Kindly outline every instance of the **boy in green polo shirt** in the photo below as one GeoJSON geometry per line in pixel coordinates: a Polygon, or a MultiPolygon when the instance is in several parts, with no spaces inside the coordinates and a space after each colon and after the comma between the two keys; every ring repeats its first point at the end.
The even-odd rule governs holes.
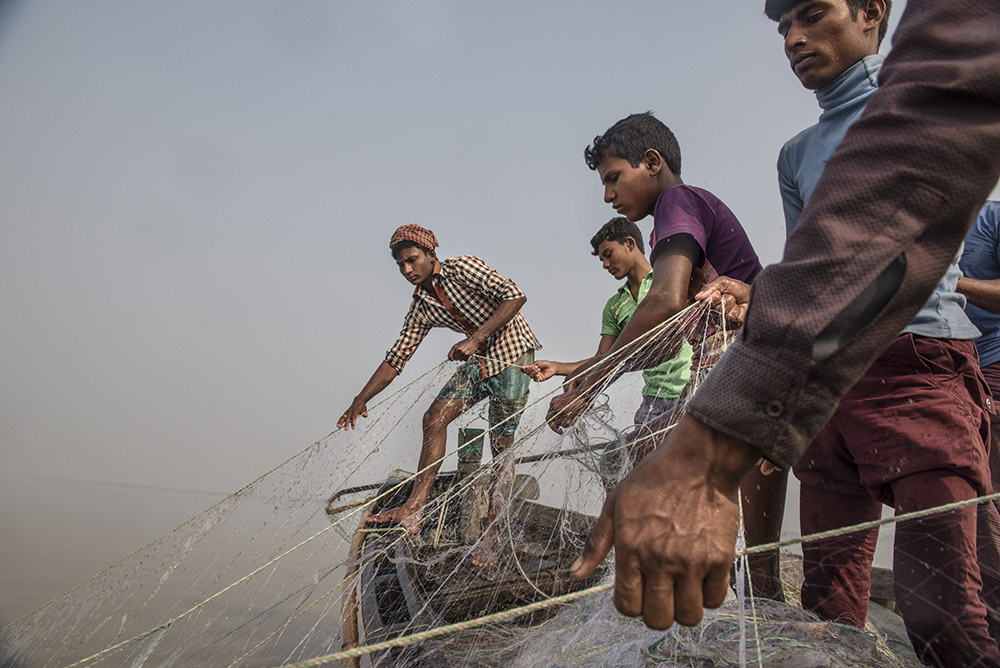
{"type": "MultiPolygon", "coordinates": [[[[601,259],[603,267],[617,280],[627,279],[607,302],[603,310],[601,334],[597,355],[601,356],[610,349],[652,284],[652,267],[645,256],[641,232],[635,224],[624,217],[616,217],[604,225],[591,240],[594,255],[601,259]]],[[[643,371],[644,383],[641,404],[634,416],[634,423],[643,428],[657,418],[672,411],[680,402],[679,398],[690,377],[690,367],[693,353],[691,345],[685,341],[679,354],[674,358],[656,367],[643,371]]],[[[521,369],[536,381],[542,381],[556,375],[565,376],[572,374],[585,360],[570,363],[540,360],[521,369]]],[[[632,451],[633,463],[641,458],[641,453],[632,451]]],[[[636,443],[638,432],[630,439],[636,443]]]]}

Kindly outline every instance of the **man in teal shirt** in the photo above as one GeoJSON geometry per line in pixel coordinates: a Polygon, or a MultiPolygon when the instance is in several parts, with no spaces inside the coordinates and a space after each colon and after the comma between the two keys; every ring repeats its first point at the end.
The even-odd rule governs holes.
{"type": "MultiPolygon", "coordinates": [[[[603,266],[616,280],[627,280],[605,304],[602,319],[601,337],[597,355],[603,355],[610,349],[652,284],[652,267],[645,256],[641,232],[635,224],[624,217],[616,217],[604,225],[591,240],[594,255],[601,259],[603,266]]],[[[690,368],[693,352],[690,344],[684,341],[679,354],[674,358],[654,368],[643,371],[645,383],[642,393],[643,400],[633,419],[636,425],[645,426],[657,418],[671,411],[680,403],[679,398],[690,377],[690,368]]],[[[570,363],[539,360],[522,370],[538,382],[556,375],[566,376],[572,374],[585,360],[570,363]]],[[[635,459],[642,458],[633,452],[635,459]]]]}

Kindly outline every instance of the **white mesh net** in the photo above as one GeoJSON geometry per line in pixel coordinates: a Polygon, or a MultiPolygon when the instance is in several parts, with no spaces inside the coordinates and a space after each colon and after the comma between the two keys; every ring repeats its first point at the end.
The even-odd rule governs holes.
{"type": "MultiPolygon", "coordinates": [[[[448,452],[415,536],[393,527],[366,527],[362,521],[375,510],[397,504],[407,496],[417,452],[423,411],[458,365],[446,362],[385,399],[355,431],[337,431],[179,527],[2,631],[0,666],[279,666],[454,625],[609,581],[609,562],[590,579],[576,582],[567,575],[610,486],[626,471],[625,453],[639,453],[669,429],[669,420],[631,439],[642,380],[637,372],[610,378],[589,410],[564,434],[553,433],[544,422],[549,399],[534,386],[512,447],[476,468],[458,462],[459,429],[467,445],[476,446],[477,429],[486,428],[485,401],[455,421],[449,431],[448,452]],[[497,565],[474,567],[471,556],[488,533],[497,538],[489,546],[497,565]],[[495,485],[497,471],[504,468],[517,473],[511,485],[495,485]],[[484,526],[490,504],[499,512],[496,527],[484,526]]],[[[499,616],[473,628],[462,628],[436,638],[344,660],[344,665],[473,666],[752,666],[902,666],[911,661],[876,633],[819,620],[795,606],[801,569],[785,554],[783,576],[789,604],[752,598],[746,586],[696,627],[657,632],[615,612],[608,590],[510,619],[499,616]]],[[[638,361],[681,341],[681,326],[674,321],[625,353],[638,361]]],[[[710,310],[702,305],[688,312],[688,329],[707,326],[710,310]]],[[[696,355],[695,386],[715,353],[706,349],[696,355]]]]}

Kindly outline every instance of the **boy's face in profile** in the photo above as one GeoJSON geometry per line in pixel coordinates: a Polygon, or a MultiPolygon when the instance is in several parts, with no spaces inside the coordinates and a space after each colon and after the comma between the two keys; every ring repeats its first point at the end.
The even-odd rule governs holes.
{"type": "Polygon", "coordinates": [[[645,160],[634,168],[626,159],[608,156],[602,159],[597,166],[597,170],[605,189],[604,200],[613,206],[614,210],[632,222],[636,222],[652,214],[662,190],[653,172],[645,160]]]}
{"type": "Polygon", "coordinates": [[[778,31],[784,38],[784,51],[794,73],[806,89],[816,90],[830,83],[846,70],[865,57],[877,52],[878,20],[872,27],[863,7],[853,19],[846,0],[804,0],[782,16],[778,25],[778,31]]]}

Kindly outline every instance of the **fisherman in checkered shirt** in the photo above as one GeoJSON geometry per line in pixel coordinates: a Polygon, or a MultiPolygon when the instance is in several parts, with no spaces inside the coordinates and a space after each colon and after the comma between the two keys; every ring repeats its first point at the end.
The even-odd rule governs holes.
{"type": "MultiPolygon", "coordinates": [[[[467,336],[450,349],[447,359],[467,361],[449,380],[423,416],[423,440],[417,474],[409,499],[401,506],[384,511],[368,519],[369,523],[397,523],[413,533],[419,532],[423,508],[446,450],[447,425],[483,399],[489,397],[490,442],[494,457],[510,446],[528,395],[529,377],[521,372],[521,367],[533,363],[535,350],[541,347],[520,311],[527,298],[511,279],[504,278],[476,256],[462,256],[439,261],[434,250],[439,244],[433,232],[414,224],[400,226],[391,236],[390,249],[402,275],[416,288],[398,340],[386,353],[386,357],[337,423],[337,428],[355,428],[359,416],[367,416],[367,402],[388,386],[404,367],[432,327],[446,327],[467,336]]],[[[506,497],[513,480],[512,462],[500,466],[492,482],[490,510],[485,534],[473,556],[473,563],[482,567],[495,563],[495,499],[506,497]]]]}

